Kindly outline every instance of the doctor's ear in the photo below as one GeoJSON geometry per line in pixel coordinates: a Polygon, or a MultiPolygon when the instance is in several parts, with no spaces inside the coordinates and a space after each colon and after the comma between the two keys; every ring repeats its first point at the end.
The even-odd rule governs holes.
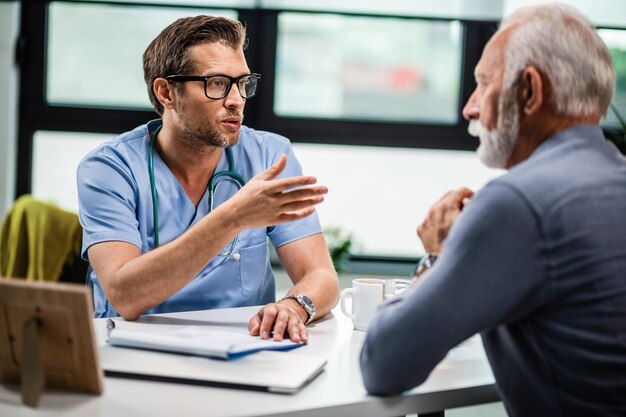
{"type": "Polygon", "coordinates": [[[170,109],[174,107],[174,85],[170,83],[164,78],[158,78],[154,80],[153,89],[154,93],[158,100],[164,108],[170,109]]]}
{"type": "Polygon", "coordinates": [[[524,114],[529,115],[537,112],[542,106],[544,101],[545,87],[541,73],[536,68],[531,66],[524,69],[521,76],[520,89],[521,103],[524,114]]]}

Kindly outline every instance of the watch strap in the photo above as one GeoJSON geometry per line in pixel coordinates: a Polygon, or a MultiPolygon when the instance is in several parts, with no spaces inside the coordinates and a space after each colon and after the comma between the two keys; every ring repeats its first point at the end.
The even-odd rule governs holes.
{"type": "Polygon", "coordinates": [[[432,268],[438,257],[437,255],[431,254],[427,254],[423,256],[416,266],[416,267],[413,273],[413,277],[416,278],[429,269],[432,268]]]}
{"type": "Polygon", "coordinates": [[[283,297],[283,299],[292,299],[296,301],[300,306],[307,314],[307,319],[304,324],[307,325],[315,318],[316,314],[315,306],[311,300],[306,296],[302,294],[294,294],[283,297]]]}

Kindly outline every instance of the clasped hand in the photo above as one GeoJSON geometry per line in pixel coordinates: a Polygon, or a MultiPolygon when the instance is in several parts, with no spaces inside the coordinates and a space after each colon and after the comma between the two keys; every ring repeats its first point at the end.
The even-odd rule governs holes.
{"type": "Polygon", "coordinates": [[[451,191],[444,195],[430,210],[422,224],[417,228],[417,233],[423,244],[425,251],[429,254],[437,255],[440,253],[442,244],[448,234],[450,229],[465,205],[473,197],[474,192],[466,188],[461,188],[455,191],[451,191]]]}

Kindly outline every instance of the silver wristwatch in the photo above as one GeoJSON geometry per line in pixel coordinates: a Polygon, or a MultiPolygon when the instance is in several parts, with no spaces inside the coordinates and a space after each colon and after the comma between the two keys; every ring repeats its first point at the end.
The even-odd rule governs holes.
{"type": "Polygon", "coordinates": [[[417,265],[413,273],[413,277],[416,278],[420,276],[424,272],[432,267],[437,259],[437,255],[431,254],[427,254],[422,257],[420,261],[417,265]]]}
{"type": "Polygon", "coordinates": [[[290,295],[283,298],[284,299],[293,299],[304,309],[308,316],[307,321],[303,324],[307,325],[315,318],[316,314],[316,310],[314,305],[310,298],[303,294],[293,294],[295,295],[290,295]]]}

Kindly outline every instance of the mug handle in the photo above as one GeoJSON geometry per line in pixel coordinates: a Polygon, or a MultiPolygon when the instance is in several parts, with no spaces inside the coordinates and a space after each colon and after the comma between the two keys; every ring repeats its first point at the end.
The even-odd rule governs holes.
{"type": "Polygon", "coordinates": [[[340,297],[340,304],[341,310],[343,314],[352,319],[354,318],[354,315],[348,312],[345,304],[345,300],[347,296],[353,294],[354,290],[353,288],[347,288],[342,291],[340,297]]]}

